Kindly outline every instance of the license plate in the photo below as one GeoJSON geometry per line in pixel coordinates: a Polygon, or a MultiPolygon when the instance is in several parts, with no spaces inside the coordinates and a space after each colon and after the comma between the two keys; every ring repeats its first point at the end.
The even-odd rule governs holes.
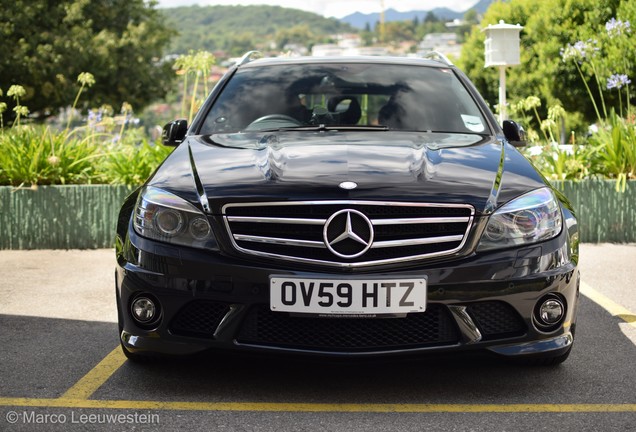
{"type": "Polygon", "coordinates": [[[345,315],[349,316],[376,315],[402,315],[415,312],[424,312],[426,308],[427,297],[426,278],[412,279],[314,279],[279,276],[271,276],[270,281],[270,306],[272,311],[320,315],[345,315]]]}

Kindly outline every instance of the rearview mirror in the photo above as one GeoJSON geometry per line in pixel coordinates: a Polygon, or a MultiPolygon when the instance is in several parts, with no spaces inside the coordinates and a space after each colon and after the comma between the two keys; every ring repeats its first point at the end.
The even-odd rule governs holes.
{"type": "Polygon", "coordinates": [[[522,126],[515,122],[510,120],[503,120],[503,131],[506,139],[509,143],[515,147],[523,147],[527,145],[526,139],[526,135],[525,131],[522,126]]]}
{"type": "Polygon", "coordinates": [[[165,125],[162,132],[162,144],[166,146],[178,146],[184,139],[186,135],[187,131],[187,120],[183,119],[179,119],[171,122],[165,125]]]}

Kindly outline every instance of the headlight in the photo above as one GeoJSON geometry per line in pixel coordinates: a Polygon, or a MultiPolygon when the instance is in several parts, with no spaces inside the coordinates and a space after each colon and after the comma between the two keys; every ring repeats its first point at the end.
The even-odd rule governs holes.
{"type": "Polygon", "coordinates": [[[547,188],[542,188],[523,195],[507,203],[492,214],[482,236],[478,247],[479,251],[534,243],[550,239],[556,236],[561,232],[562,224],[562,217],[559,204],[551,190],[547,188]]]}
{"type": "Polygon", "coordinates": [[[183,199],[171,193],[155,187],[146,187],[140,193],[134,210],[134,228],[137,233],[145,237],[165,242],[198,248],[216,249],[217,245],[207,218],[201,211],[183,199]]]}

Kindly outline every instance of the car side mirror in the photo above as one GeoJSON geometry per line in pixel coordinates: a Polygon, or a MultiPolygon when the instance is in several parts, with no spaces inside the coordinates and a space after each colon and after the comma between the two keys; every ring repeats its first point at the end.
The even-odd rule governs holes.
{"type": "Polygon", "coordinates": [[[506,139],[509,143],[515,147],[523,147],[527,145],[526,133],[522,126],[515,122],[510,120],[503,120],[503,131],[506,139]]]}
{"type": "Polygon", "coordinates": [[[171,122],[165,125],[162,132],[162,144],[166,146],[178,146],[184,139],[186,135],[187,131],[187,120],[183,119],[179,119],[171,122]]]}

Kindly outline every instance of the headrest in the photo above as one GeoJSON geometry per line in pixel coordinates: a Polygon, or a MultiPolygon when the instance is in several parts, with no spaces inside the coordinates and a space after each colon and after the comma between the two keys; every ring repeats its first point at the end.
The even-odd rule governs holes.
{"type": "Polygon", "coordinates": [[[329,112],[339,114],[339,123],[344,124],[353,125],[357,124],[360,119],[362,113],[360,105],[356,97],[352,96],[343,95],[333,97],[328,100],[327,107],[329,112]]]}

